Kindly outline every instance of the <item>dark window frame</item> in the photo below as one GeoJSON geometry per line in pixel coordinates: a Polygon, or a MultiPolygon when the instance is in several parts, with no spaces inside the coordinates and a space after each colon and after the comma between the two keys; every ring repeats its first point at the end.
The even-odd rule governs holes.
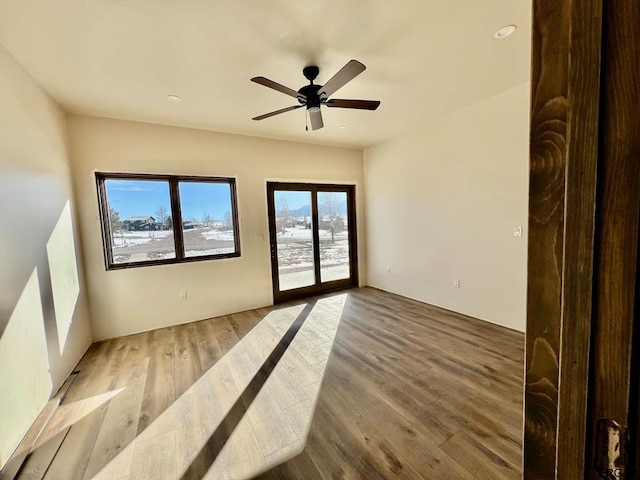
{"type": "Polygon", "coordinates": [[[163,265],[195,262],[239,257],[241,256],[237,198],[236,179],[232,177],[223,177],[180,175],[152,174],[115,173],[95,172],[96,179],[103,249],[106,270],[117,270],[158,265],[163,265]],[[162,181],[168,182],[170,199],[175,258],[150,260],[120,263],[114,263],[112,239],[109,216],[109,207],[105,184],[105,180],[133,180],[162,181]],[[231,213],[233,221],[234,245],[234,252],[228,253],[189,257],[185,257],[182,216],[179,192],[179,182],[210,183],[224,183],[229,185],[231,196],[231,213]]]}
{"type": "Polygon", "coordinates": [[[272,284],[273,299],[275,304],[344,289],[355,287],[359,286],[357,224],[356,211],[356,184],[332,184],[267,181],[267,202],[271,256],[272,284]],[[312,224],[319,226],[318,197],[319,193],[339,192],[347,194],[347,213],[348,223],[350,266],[350,278],[322,282],[321,278],[320,251],[320,242],[317,227],[312,229],[315,285],[296,288],[289,290],[280,291],[277,251],[277,241],[275,212],[276,208],[274,194],[276,190],[295,191],[309,191],[311,195],[311,212],[312,224]]]}

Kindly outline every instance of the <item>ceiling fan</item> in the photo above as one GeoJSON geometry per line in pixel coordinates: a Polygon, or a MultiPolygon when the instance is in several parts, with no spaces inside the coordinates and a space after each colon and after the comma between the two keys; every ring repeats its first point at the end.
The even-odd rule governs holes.
{"type": "Polygon", "coordinates": [[[252,118],[254,120],[261,120],[303,107],[307,109],[311,122],[312,130],[317,130],[324,127],[320,106],[324,105],[331,107],[367,110],[376,110],[381,101],[367,100],[335,99],[328,98],[335,92],[366,69],[365,65],[355,60],[351,60],[329,80],[323,85],[317,85],[313,83],[319,72],[319,66],[308,66],[303,69],[303,75],[311,82],[296,91],[264,77],[253,77],[251,81],[273,89],[286,94],[297,99],[300,104],[285,108],[252,118]]]}

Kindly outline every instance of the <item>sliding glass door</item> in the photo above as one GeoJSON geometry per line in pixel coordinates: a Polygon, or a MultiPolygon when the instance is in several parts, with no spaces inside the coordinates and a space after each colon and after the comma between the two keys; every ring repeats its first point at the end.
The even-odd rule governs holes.
{"type": "Polygon", "coordinates": [[[357,264],[354,193],[354,186],[268,182],[267,186],[274,301],[279,302],[336,289],[357,286],[357,264]]]}

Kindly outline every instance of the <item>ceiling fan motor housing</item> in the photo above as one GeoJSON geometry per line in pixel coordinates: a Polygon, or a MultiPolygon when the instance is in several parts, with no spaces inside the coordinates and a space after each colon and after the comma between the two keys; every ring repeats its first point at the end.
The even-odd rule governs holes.
{"type": "Polygon", "coordinates": [[[299,89],[298,93],[302,94],[305,97],[298,97],[298,101],[302,104],[306,104],[307,109],[316,108],[320,108],[321,100],[318,91],[323,87],[320,85],[310,84],[299,89]],[[306,96],[306,102],[304,98],[305,98],[306,96]]]}

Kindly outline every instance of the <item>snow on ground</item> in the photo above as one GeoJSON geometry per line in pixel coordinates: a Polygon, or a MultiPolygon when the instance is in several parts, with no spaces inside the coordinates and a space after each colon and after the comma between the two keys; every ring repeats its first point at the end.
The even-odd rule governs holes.
{"type": "Polygon", "coordinates": [[[114,234],[113,240],[115,247],[124,247],[132,245],[140,245],[148,243],[155,239],[158,239],[173,235],[173,231],[124,231],[114,234]]]}
{"type": "Polygon", "coordinates": [[[172,252],[165,252],[161,253],[157,252],[140,252],[132,254],[126,253],[114,254],[114,263],[124,263],[142,261],[152,260],[167,259],[175,258],[175,254],[172,252]]]}
{"type": "MultiPolygon", "coordinates": [[[[288,238],[304,240],[312,240],[312,230],[308,229],[303,226],[298,226],[291,228],[285,228],[285,232],[279,231],[277,233],[277,238],[279,243],[288,238]]],[[[329,230],[325,230],[319,229],[319,235],[320,239],[331,239],[331,234],[329,230]]],[[[343,239],[348,238],[348,234],[347,229],[333,235],[336,240],[340,238],[343,239]]]]}
{"type": "MultiPolygon", "coordinates": [[[[289,242],[279,241],[277,248],[278,265],[280,269],[301,269],[307,267],[313,266],[313,252],[311,238],[306,242],[296,240],[289,242]]],[[[334,265],[349,265],[349,248],[348,239],[344,237],[340,238],[336,236],[335,242],[331,242],[330,237],[325,239],[320,239],[320,263],[322,267],[334,265]]]]}
{"type": "MultiPolygon", "coordinates": [[[[174,258],[173,245],[170,238],[174,233],[170,231],[130,231],[120,232],[114,235],[114,259],[116,263],[164,258],[174,258]],[[131,248],[141,246],[141,248],[131,248]]],[[[278,266],[280,270],[300,272],[313,267],[312,231],[302,226],[286,228],[285,232],[278,232],[277,237],[278,266]]],[[[235,249],[227,244],[222,246],[215,241],[234,242],[234,231],[222,231],[209,227],[204,228],[185,230],[185,235],[189,234],[189,239],[186,243],[186,256],[190,257],[230,253],[235,249]]],[[[320,260],[322,268],[333,266],[349,266],[349,252],[348,231],[344,231],[334,234],[334,242],[331,241],[331,233],[327,230],[320,230],[320,260]]]]}
{"type": "Polygon", "coordinates": [[[234,235],[233,231],[226,231],[208,230],[200,232],[203,237],[207,240],[225,240],[234,241],[234,235]]]}
{"type": "Polygon", "coordinates": [[[221,248],[217,248],[205,250],[187,250],[185,253],[186,257],[193,257],[211,255],[217,255],[222,254],[233,253],[234,248],[230,247],[223,247],[221,248]]]}
{"type": "MultiPolygon", "coordinates": [[[[121,263],[171,258],[175,258],[173,235],[173,231],[127,231],[115,235],[113,252],[115,263],[121,263]]],[[[214,229],[215,227],[196,228],[184,230],[184,241],[187,257],[226,254],[234,251],[233,242],[233,231],[227,231],[221,232],[214,229]]]]}

